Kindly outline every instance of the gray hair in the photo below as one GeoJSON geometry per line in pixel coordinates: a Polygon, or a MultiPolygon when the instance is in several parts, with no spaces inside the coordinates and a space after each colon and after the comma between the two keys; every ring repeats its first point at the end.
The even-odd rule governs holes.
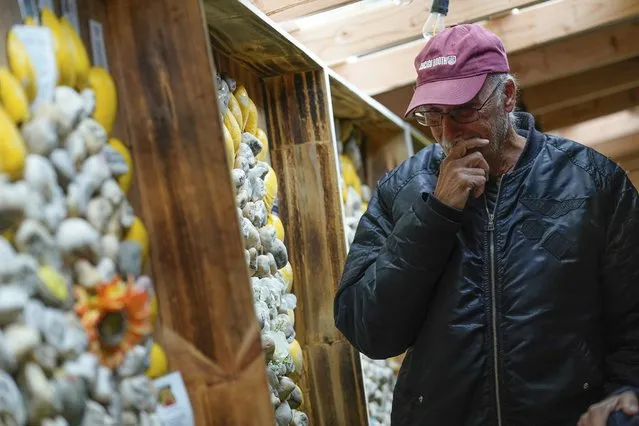
{"type": "MultiPolygon", "coordinates": [[[[519,82],[517,78],[513,75],[509,73],[493,73],[488,75],[485,85],[489,87],[494,87],[495,85],[504,83],[509,80],[510,80],[514,83],[516,91],[516,98],[520,97],[519,96],[519,82]]],[[[515,125],[517,119],[513,110],[509,115],[510,124],[513,126],[515,125]]],[[[499,97],[502,101],[505,95],[504,87],[500,88],[499,97]]]]}

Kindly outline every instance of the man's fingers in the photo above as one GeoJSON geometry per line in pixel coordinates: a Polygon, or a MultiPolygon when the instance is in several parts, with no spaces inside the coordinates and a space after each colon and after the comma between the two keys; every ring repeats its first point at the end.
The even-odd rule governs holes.
{"type": "Polygon", "coordinates": [[[631,392],[625,392],[620,395],[617,404],[617,408],[623,411],[627,415],[631,416],[639,413],[639,403],[635,394],[636,393],[629,391],[631,392]]]}
{"type": "Polygon", "coordinates": [[[476,138],[464,140],[455,143],[446,157],[452,160],[461,158],[467,155],[468,151],[474,148],[483,148],[489,144],[488,140],[476,138]]]}
{"type": "Polygon", "coordinates": [[[611,400],[596,404],[590,407],[586,413],[581,417],[577,425],[578,426],[606,426],[608,419],[610,415],[615,409],[617,401],[615,400],[611,400]]]}
{"type": "Polygon", "coordinates": [[[480,196],[484,192],[485,188],[486,179],[482,169],[466,169],[465,171],[466,179],[465,179],[468,185],[467,190],[476,198],[480,196]]]}
{"type": "Polygon", "coordinates": [[[577,424],[577,426],[606,426],[609,418],[613,411],[621,411],[630,417],[639,413],[639,402],[635,393],[631,391],[627,391],[617,396],[612,397],[591,406],[586,413],[582,415],[577,424]]]}
{"type": "Polygon", "coordinates": [[[613,402],[605,405],[595,412],[595,415],[593,419],[592,426],[606,426],[608,419],[610,415],[615,409],[615,403],[613,402]]]}
{"type": "Polygon", "coordinates": [[[460,159],[455,161],[464,167],[472,168],[476,168],[483,169],[487,177],[490,168],[487,162],[484,157],[481,153],[476,151],[460,159]]]}

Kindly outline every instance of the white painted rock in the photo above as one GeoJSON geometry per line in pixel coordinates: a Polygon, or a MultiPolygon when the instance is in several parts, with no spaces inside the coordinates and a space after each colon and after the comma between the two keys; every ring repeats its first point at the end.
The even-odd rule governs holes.
{"type": "Polygon", "coordinates": [[[53,374],[57,367],[57,359],[58,353],[56,349],[52,345],[44,344],[40,344],[34,349],[33,354],[33,359],[36,363],[42,367],[45,372],[49,375],[53,374]]]}
{"type": "Polygon", "coordinates": [[[1,329],[0,331],[0,370],[10,372],[14,372],[17,367],[17,360],[12,352],[10,344],[5,337],[1,329]]]}
{"type": "Polygon", "coordinates": [[[52,164],[54,168],[57,173],[59,181],[67,183],[73,179],[76,173],[71,156],[67,150],[60,148],[56,148],[58,149],[53,150],[49,157],[52,164]]]}
{"type": "Polygon", "coordinates": [[[123,401],[123,406],[126,410],[132,408],[138,411],[153,411],[157,403],[157,397],[156,390],[151,380],[147,377],[143,375],[139,375],[131,378],[124,378],[120,383],[120,391],[123,401]]]}
{"type": "Polygon", "coordinates": [[[77,425],[81,424],[88,395],[86,382],[79,377],[65,373],[56,375],[52,382],[55,393],[55,405],[59,412],[73,425],[77,425]]]}
{"type": "Polygon", "coordinates": [[[107,162],[109,168],[111,172],[114,177],[118,177],[128,172],[129,168],[124,157],[116,150],[110,145],[106,145],[102,150],[101,153],[105,158],[107,162]]]}
{"type": "Polygon", "coordinates": [[[121,418],[122,422],[122,426],[139,426],[138,419],[136,413],[132,411],[127,410],[122,413],[122,417],[121,418]]]}
{"type": "Polygon", "coordinates": [[[41,330],[43,321],[44,321],[44,316],[46,309],[43,303],[36,299],[30,299],[25,306],[21,320],[21,323],[35,330],[41,330]]]}
{"type": "Polygon", "coordinates": [[[93,113],[95,109],[96,103],[96,99],[95,92],[89,88],[81,90],[80,95],[83,101],[83,109],[81,113],[81,118],[90,117],[93,113]]]}
{"type": "Polygon", "coordinates": [[[83,134],[86,148],[90,155],[99,153],[106,144],[108,136],[104,128],[95,120],[91,118],[83,118],[76,129],[83,134]]]}
{"type": "Polygon", "coordinates": [[[61,351],[62,356],[68,359],[73,359],[79,356],[87,350],[89,342],[86,334],[79,324],[75,324],[67,318],[66,330],[64,334],[64,339],[61,351]]]}
{"type": "Polygon", "coordinates": [[[4,334],[8,348],[13,357],[20,362],[26,358],[41,342],[40,332],[28,326],[19,323],[15,323],[8,326],[4,329],[4,334]]]}
{"type": "Polygon", "coordinates": [[[28,293],[22,288],[17,285],[9,285],[5,286],[0,286],[0,325],[6,325],[16,321],[22,312],[29,298],[28,293]]]}
{"type": "Polygon", "coordinates": [[[84,108],[84,100],[78,92],[72,88],[67,86],[59,86],[55,89],[53,102],[58,111],[57,118],[57,129],[60,134],[64,135],[70,132],[76,125],[84,108]]]}
{"type": "Polygon", "coordinates": [[[121,275],[126,277],[129,273],[135,276],[139,276],[141,272],[142,262],[142,256],[141,247],[136,241],[123,241],[119,246],[118,258],[117,262],[118,270],[121,275]]]}
{"type": "Polygon", "coordinates": [[[41,424],[41,426],[69,426],[69,424],[64,417],[58,416],[56,418],[50,419],[44,419],[41,424]]]}
{"type": "Polygon", "coordinates": [[[112,234],[108,234],[103,236],[101,240],[101,247],[102,255],[107,258],[111,259],[112,261],[116,261],[118,255],[120,242],[117,236],[112,234]]]}
{"type": "Polygon", "coordinates": [[[80,171],[82,163],[85,159],[87,155],[87,151],[82,133],[77,131],[72,131],[67,137],[65,141],[65,149],[68,153],[71,159],[75,171],[80,171]]]}
{"type": "Polygon", "coordinates": [[[121,189],[117,182],[113,179],[108,179],[102,184],[100,192],[101,196],[109,201],[113,206],[117,206],[121,204],[124,199],[124,194],[121,189]]]}
{"type": "Polygon", "coordinates": [[[122,398],[120,394],[115,389],[111,396],[110,401],[107,407],[107,411],[108,413],[114,421],[117,426],[121,426],[122,422],[122,415],[123,407],[122,398]]]}
{"type": "Polygon", "coordinates": [[[132,226],[135,218],[135,213],[133,208],[127,200],[126,200],[121,203],[119,210],[119,216],[120,224],[122,228],[127,229],[132,226]]]}
{"type": "Polygon", "coordinates": [[[46,115],[41,115],[22,125],[21,132],[24,140],[30,152],[36,154],[47,155],[57,146],[58,140],[58,136],[54,117],[46,115]]]}
{"type": "Polygon", "coordinates": [[[57,175],[50,161],[44,156],[33,154],[29,154],[26,158],[24,173],[24,179],[32,190],[36,191],[42,195],[46,201],[52,200],[54,195],[54,188],[57,188],[57,175]]]}
{"type": "Polygon", "coordinates": [[[59,256],[59,252],[56,246],[55,241],[47,228],[41,223],[32,219],[25,219],[21,224],[14,237],[15,244],[19,251],[29,254],[42,263],[56,266],[60,264],[59,256]]]}
{"type": "Polygon", "coordinates": [[[66,204],[64,199],[58,199],[44,206],[43,213],[43,220],[47,226],[50,231],[54,232],[58,228],[60,224],[67,216],[67,211],[66,204]]]}
{"type": "Polygon", "coordinates": [[[110,218],[114,213],[113,205],[105,197],[95,197],[88,202],[86,216],[89,223],[98,231],[102,233],[105,229],[110,218]]]}
{"type": "Polygon", "coordinates": [[[81,426],[105,426],[111,423],[111,419],[107,414],[106,410],[102,405],[95,401],[91,400],[87,400],[85,408],[84,416],[82,420],[81,426]]]}
{"type": "Polygon", "coordinates": [[[74,359],[67,361],[64,365],[64,370],[70,375],[84,378],[93,388],[98,374],[99,361],[96,355],[87,351],[74,359]]]}
{"type": "Polygon", "coordinates": [[[112,259],[106,257],[102,258],[96,267],[96,270],[100,275],[103,282],[107,282],[112,280],[116,276],[117,271],[115,263],[112,259]]]}
{"type": "Polygon", "coordinates": [[[0,261],[0,282],[8,282],[13,276],[17,271],[16,253],[12,246],[5,238],[0,236],[0,259],[3,261],[0,261]]]}
{"type": "Polygon", "coordinates": [[[27,414],[24,400],[15,382],[11,376],[4,371],[0,371],[0,412],[5,416],[5,420],[9,419],[9,421],[18,426],[25,426],[27,423],[27,414]]]}
{"type": "Polygon", "coordinates": [[[87,289],[92,289],[94,288],[103,281],[103,277],[101,273],[88,261],[84,259],[78,259],[74,264],[74,269],[77,282],[87,289]]]}
{"type": "Polygon", "coordinates": [[[147,355],[147,351],[145,347],[141,345],[136,345],[126,354],[124,359],[118,370],[118,374],[122,377],[130,377],[142,374],[145,370],[145,364],[147,355]]]}
{"type": "Polygon", "coordinates": [[[27,409],[30,423],[37,424],[47,417],[53,416],[56,410],[55,405],[54,388],[47,378],[44,372],[40,366],[34,362],[27,362],[22,370],[21,385],[26,395],[27,409]]]}
{"type": "MultiPolygon", "coordinates": [[[[25,213],[29,197],[29,186],[23,181],[11,184],[3,179],[0,179],[0,231],[7,229],[14,225],[25,213]]],[[[5,175],[0,175],[1,177],[5,175]]]]}
{"type": "Polygon", "coordinates": [[[61,250],[65,253],[72,253],[87,255],[94,257],[98,257],[100,253],[100,235],[97,230],[92,227],[86,220],[79,218],[68,218],[61,223],[56,233],[55,239],[61,250]]]}
{"type": "Polygon", "coordinates": [[[40,330],[45,340],[59,351],[61,352],[63,349],[67,330],[66,326],[67,322],[63,311],[53,308],[46,308],[44,311],[44,317],[42,321],[40,330]]]}
{"type": "Polygon", "coordinates": [[[93,387],[91,395],[95,400],[104,404],[108,404],[111,400],[112,395],[114,391],[113,381],[113,377],[111,369],[103,366],[98,366],[98,372],[95,383],[93,387]]]}
{"type": "Polygon", "coordinates": [[[111,178],[111,172],[105,156],[101,154],[96,154],[88,157],[82,165],[81,174],[86,177],[93,191],[98,190],[107,179],[111,178]]]}

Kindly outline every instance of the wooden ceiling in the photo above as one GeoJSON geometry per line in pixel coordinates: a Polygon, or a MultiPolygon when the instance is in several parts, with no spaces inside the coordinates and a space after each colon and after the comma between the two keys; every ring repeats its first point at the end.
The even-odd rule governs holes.
{"type": "MultiPolygon", "coordinates": [[[[639,104],[639,0],[450,0],[446,24],[476,22],[496,33],[503,41],[508,52],[511,69],[520,82],[522,106],[534,115],[543,131],[564,133],[584,144],[589,144],[619,161],[639,183],[639,118],[636,108],[639,104]],[[635,124],[623,126],[628,121],[635,124]]],[[[424,44],[420,31],[433,0],[414,0],[408,5],[398,6],[391,0],[253,0],[257,7],[359,90],[373,97],[390,110],[402,117],[413,91],[415,77],[414,58],[424,44]]]]}

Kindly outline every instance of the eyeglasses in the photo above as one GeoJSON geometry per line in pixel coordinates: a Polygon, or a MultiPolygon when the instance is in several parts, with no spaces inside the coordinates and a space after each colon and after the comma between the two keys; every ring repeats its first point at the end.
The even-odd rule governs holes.
{"type": "Polygon", "coordinates": [[[493,89],[491,93],[481,106],[477,107],[466,106],[454,108],[448,112],[435,111],[429,110],[416,110],[413,115],[418,123],[424,126],[431,127],[436,127],[441,125],[443,115],[449,115],[452,119],[461,124],[466,124],[479,120],[479,112],[493,96],[497,89],[501,86],[501,82],[493,89]]]}

